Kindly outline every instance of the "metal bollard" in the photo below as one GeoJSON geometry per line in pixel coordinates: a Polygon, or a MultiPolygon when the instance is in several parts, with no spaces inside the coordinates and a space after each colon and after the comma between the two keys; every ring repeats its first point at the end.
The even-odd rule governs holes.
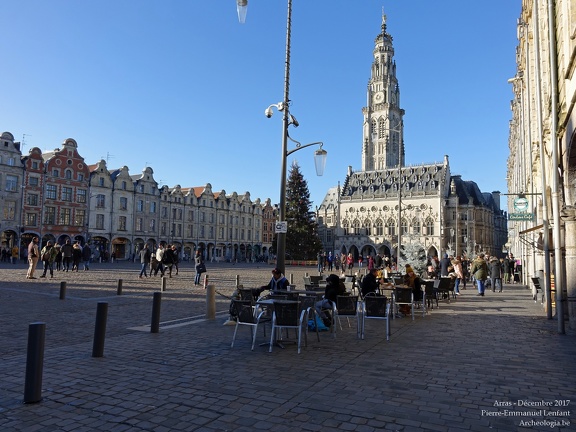
{"type": "Polygon", "coordinates": [[[123,279],[118,279],[117,291],[117,295],[122,295],[122,291],[123,279]]]}
{"type": "Polygon", "coordinates": [[[107,317],[108,306],[108,302],[98,302],[97,306],[97,310],[95,326],[93,346],[92,357],[103,357],[107,317]]]}
{"type": "Polygon", "coordinates": [[[166,292],[167,280],[165,276],[162,276],[161,281],[161,292],[166,292]]]}
{"type": "Polygon", "coordinates": [[[24,394],[24,403],[36,403],[42,401],[42,387],[43,369],[45,338],[45,332],[46,324],[42,322],[38,322],[29,324],[28,344],[27,353],[26,372],[24,394]]]}
{"type": "Polygon", "coordinates": [[[160,316],[161,296],[161,292],[155,292],[153,295],[153,305],[152,312],[151,329],[151,333],[158,333],[160,325],[160,316]]]}
{"type": "Polygon", "coordinates": [[[292,273],[289,275],[289,279],[290,285],[293,285],[294,275],[292,273]]]}
{"type": "Polygon", "coordinates": [[[215,285],[208,285],[206,291],[206,319],[211,319],[211,320],[215,319],[216,315],[216,311],[215,290],[215,285]]]}
{"type": "Polygon", "coordinates": [[[203,284],[203,288],[206,289],[208,285],[208,274],[205,274],[203,284]]]}
{"type": "Polygon", "coordinates": [[[60,300],[64,300],[66,296],[66,282],[64,281],[63,280],[60,284],[60,291],[59,298],[60,300]]]}
{"type": "Polygon", "coordinates": [[[240,275],[236,275],[235,280],[235,285],[237,288],[240,284],[240,275]]]}

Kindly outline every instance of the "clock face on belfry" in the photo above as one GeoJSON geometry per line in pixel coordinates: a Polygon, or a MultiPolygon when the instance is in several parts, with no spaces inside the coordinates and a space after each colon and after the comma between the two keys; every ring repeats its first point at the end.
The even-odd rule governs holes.
{"type": "Polygon", "coordinates": [[[374,102],[379,103],[383,101],[383,96],[384,96],[382,92],[377,92],[374,96],[374,102]]]}

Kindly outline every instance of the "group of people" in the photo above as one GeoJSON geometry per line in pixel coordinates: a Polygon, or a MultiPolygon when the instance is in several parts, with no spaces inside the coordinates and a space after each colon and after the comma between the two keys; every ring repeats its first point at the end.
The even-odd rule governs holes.
{"type": "Polygon", "coordinates": [[[28,246],[27,250],[28,264],[29,264],[26,279],[37,279],[34,275],[38,263],[42,262],[43,268],[43,272],[40,278],[46,278],[49,271],[51,279],[54,277],[54,270],[67,272],[72,271],[78,272],[81,263],[83,263],[83,271],[89,271],[90,263],[92,252],[88,245],[81,246],[80,242],[71,243],[70,239],[67,239],[63,245],[55,244],[51,241],[47,241],[46,245],[39,250],[38,237],[34,237],[28,246]]]}
{"type": "Polygon", "coordinates": [[[10,248],[6,246],[1,250],[0,257],[0,261],[3,262],[11,262],[12,264],[16,264],[19,254],[19,249],[17,245],[15,245],[11,248],[10,248]]]}
{"type": "MultiPolygon", "coordinates": [[[[162,278],[168,272],[168,277],[172,279],[173,269],[176,276],[179,272],[179,260],[178,251],[176,245],[168,245],[160,244],[154,251],[148,244],[144,244],[143,248],[139,251],[140,257],[141,269],[139,274],[139,278],[157,276],[159,272],[162,278]]],[[[202,251],[198,250],[195,255],[195,285],[199,285],[202,272],[206,272],[202,251]]]]}
{"type": "Polygon", "coordinates": [[[493,292],[502,292],[503,287],[503,283],[508,283],[515,282],[516,262],[512,254],[502,258],[481,253],[471,262],[465,257],[458,256],[454,257],[447,254],[440,261],[435,257],[429,261],[428,270],[429,277],[451,277],[455,279],[454,291],[456,295],[460,295],[460,284],[465,290],[467,281],[471,278],[478,291],[478,296],[484,296],[486,285],[490,286],[493,292]]]}

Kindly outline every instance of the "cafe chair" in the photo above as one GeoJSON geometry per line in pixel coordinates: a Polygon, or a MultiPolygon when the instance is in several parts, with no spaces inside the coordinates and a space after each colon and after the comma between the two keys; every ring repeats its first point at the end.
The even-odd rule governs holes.
{"type": "Polygon", "coordinates": [[[400,288],[396,287],[393,292],[394,316],[399,313],[398,305],[410,305],[411,309],[412,320],[416,319],[414,314],[415,308],[415,303],[413,294],[412,289],[406,288],[400,288]]]}
{"type": "Polygon", "coordinates": [[[434,301],[438,308],[438,297],[436,289],[434,286],[435,282],[434,280],[424,280],[424,290],[422,303],[424,311],[428,314],[429,310],[434,308],[434,301]]]}
{"type": "Polygon", "coordinates": [[[233,300],[233,306],[236,313],[236,325],[233,336],[231,348],[233,348],[239,326],[249,326],[251,330],[252,342],[252,352],[254,349],[258,325],[265,320],[265,312],[258,309],[254,309],[252,300],[233,300]]]}
{"type": "Polygon", "coordinates": [[[388,342],[391,334],[390,331],[390,310],[391,306],[388,302],[387,297],[379,295],[375,293],[368,293],[364,298],[362,303],[361,324],[361,332],[360,336],[363,340],[365,336],[365,323],[367,319],[377,319],[386,321],[386,338],[388,342]]]}
{"type": "Polygon", "coordinates": [[[452,283],[452,293],[454,292],[453,289],[454,290],[452,282],[452,278],[448,277],[441,277],[438,282],[437,289],[438,296],[442,296],[439,298],[445,298],[449,301],[447,302],[450,303],[451,291],[450,293],[451,285],[452,283]]]}
{"type": "Polygon", "coordinates": [[[360,323],[361,308],[358,307],[358,296],[346,296],[337,296],[336,309],[336,314],[341,331],[342,329],[341,317],[346,317],[349,327],[351,327],[350,321],[350,317],[356,318],[357,326],[357,336],[360,337],[360,329],[361,321],[360,323]]]}
{"type": "Polygon", "coordinates": [[[307,320],[313,320],[315,324],[314,323],[314,328],[316,333],[318,342],[320,342],[320,339],[318,327],[316,324],[316,317],[317,315],[315,307],[316,302],[319,301],[319,297],[314,295],[300,295],[298,299],[300,303],[300,310],[306,310],[307,314],[307,320]]]}
{"type": "Polygon", "coordinates": [[[319,285],[323,278],[322,276],[316,276],[313,275],[309,276],[312,285],[319,285]]]}
{"type": "Polygon", "coordinates": [[[280,341],[282,338],[282,329],[297,329],[297,335],[298,353],[301,353],[301,346],[302,334],[304,333],[305,346],[307,346],[307,332],[308,314],[306,310],[301,308],[299,302],[290,302],[288,303],[274,302],[274,310],[272,318],[272,326],[269,350],[271,353],[275,339],[275,335],[280,341]]]}

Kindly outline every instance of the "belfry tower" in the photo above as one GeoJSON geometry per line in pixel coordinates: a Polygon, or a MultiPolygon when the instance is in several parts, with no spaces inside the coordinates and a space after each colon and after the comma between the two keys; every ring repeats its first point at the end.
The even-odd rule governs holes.
{"type": "Polygon", "coordinates": [[[371,69],[371,75],[367,88],[367,106],[363,108],[364,119],[363,126],[362,171],[380,170],[397,167],[404,162],[403,123],[404,110],[400,108],[400,92],[396,72],[396,64],[393,59],[394,51],[392,42],[393,38],[386,32],[386,16],[383,12],[382,17],[381,33],[375,38],[375,47],[373,51],[374,60],[371,69]]]}

